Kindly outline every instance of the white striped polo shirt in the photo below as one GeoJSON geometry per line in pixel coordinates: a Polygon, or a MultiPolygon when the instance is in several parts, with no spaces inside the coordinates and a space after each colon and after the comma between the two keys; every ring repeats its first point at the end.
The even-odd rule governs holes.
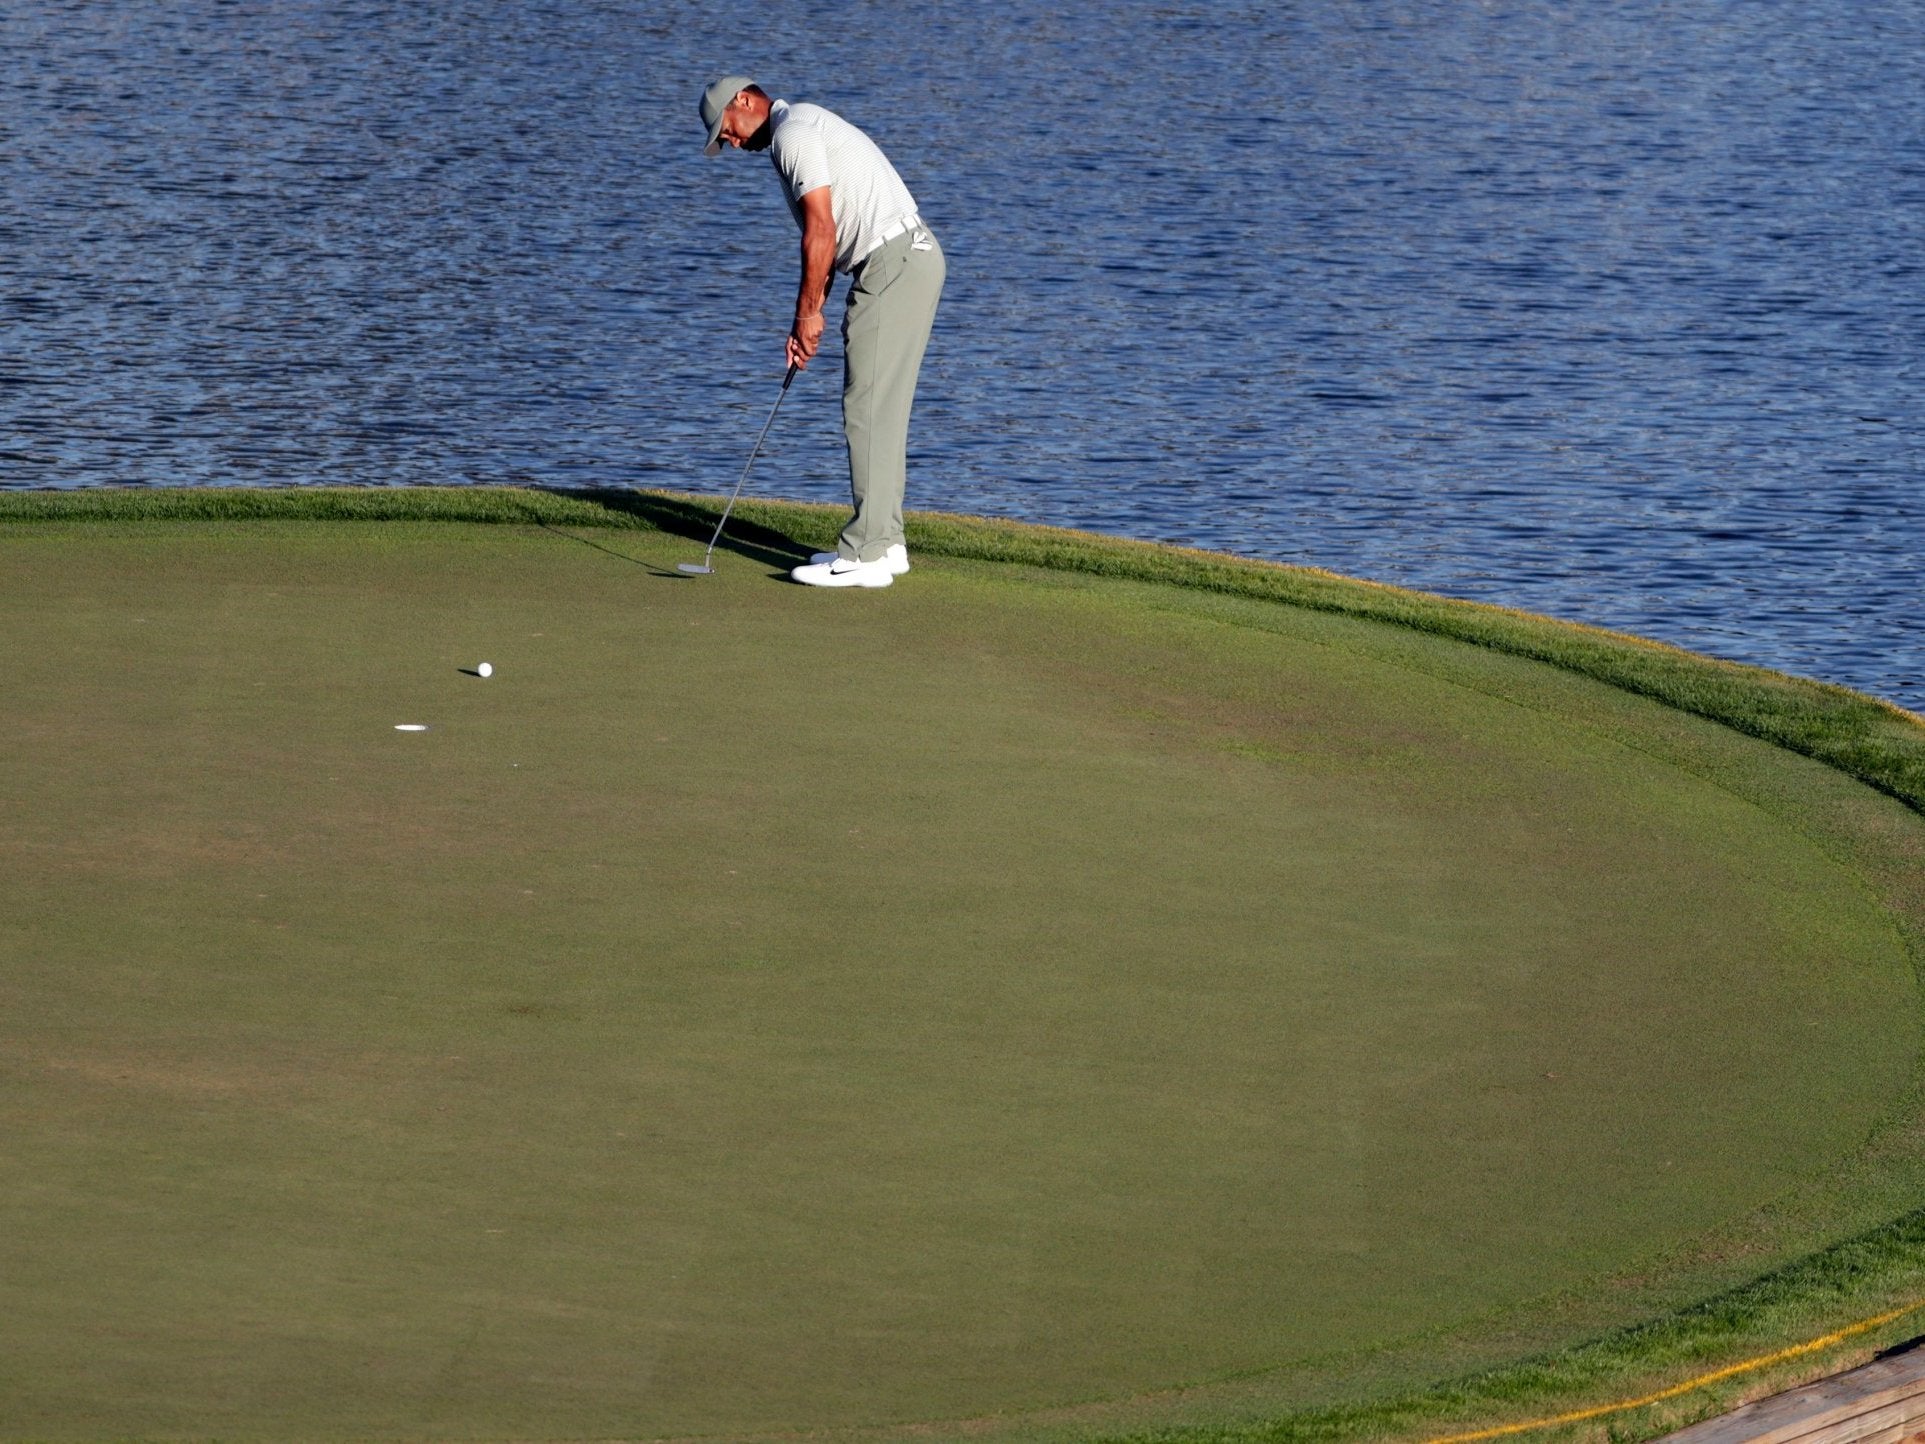
{"type": "Polygon", "coordinates": [[[801,197],[823,186],[830,186],[836,241],[835,270],[847,273],[877,247],[891,227],[915,220],[918,211],[912,196],[891,163],[864,132],[822,106],[776,100],[771,105],[770,157],[783,182],[786,199],[799,227],[802,222],[801,197]]]}

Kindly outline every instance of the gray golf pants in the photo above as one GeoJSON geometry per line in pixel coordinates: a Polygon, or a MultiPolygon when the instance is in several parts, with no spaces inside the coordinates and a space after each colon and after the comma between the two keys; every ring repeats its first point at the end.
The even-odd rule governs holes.
{"type": "Polygon", "coordinates": [[[855,268],[842,325],[845,359],[843,406],[854,514],[839,536],[837,551],[844,558],[867,562],[881,559],[888,547],[904,541],[902,510],[906,481],[906,454],[909,420],[918,376],[946,274],[944,255],[932,232],[919,225],[884,243],[855,268]]]}

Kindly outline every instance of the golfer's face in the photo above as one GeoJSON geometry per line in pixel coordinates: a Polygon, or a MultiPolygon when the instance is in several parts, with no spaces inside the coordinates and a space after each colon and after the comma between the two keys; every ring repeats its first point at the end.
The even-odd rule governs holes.
{"type": "Polygon", "coordinates": [[[752,107],[738,94],[725,110],[721,126],[717,137],[722,143],[740,149],[753,137],[757,124],[752,107]]]}

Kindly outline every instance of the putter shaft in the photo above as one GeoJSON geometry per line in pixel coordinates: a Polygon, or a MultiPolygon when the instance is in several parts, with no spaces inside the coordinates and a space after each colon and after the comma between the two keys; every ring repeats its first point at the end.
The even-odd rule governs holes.
{"type": "MultiPolygon", "coordinates": [[[[711,571],[712,554],[767,434],[798,369],[795,364],[790,364],[780,391],[765,423],[752,448],[747,461],[712,536],[700,571],[705,573],[711,571]]],[[[684,565],[683,570],[693,571],[694,568],[684,565]]]]}

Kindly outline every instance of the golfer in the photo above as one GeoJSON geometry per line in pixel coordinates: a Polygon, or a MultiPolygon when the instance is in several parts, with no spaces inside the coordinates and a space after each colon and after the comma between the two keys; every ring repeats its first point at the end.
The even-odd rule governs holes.
{"type": "Polygon", "coordinates": [[[866,134],[826,108],[772,98],[746,76],[731,75],[709,84],[699,102],[710,156],[725,145],[754,152],[768,150],[801,233],[801,265],[794,320],[786,345],[788,363],[804,368],[819,350],[831,270],[853,277],[842,322],[845,363],[843,406],[854,514],[841,533],[835,553],[822,553],[790,573],[795,581],[818,586],[884,587],[909,569],[902,522],[908,425],[917,379],[946,273],[944,254],[896,170],[866,134]]]}

